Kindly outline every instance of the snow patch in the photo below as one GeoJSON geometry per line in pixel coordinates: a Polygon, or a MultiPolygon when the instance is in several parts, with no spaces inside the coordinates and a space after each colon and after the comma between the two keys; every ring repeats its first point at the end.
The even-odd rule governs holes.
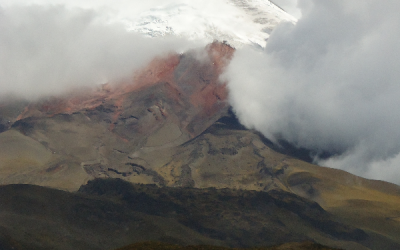
{"type": "Polygon", "coordinates": [[[143,12],[137,16],[122,19],[121,21],[125,23],[128,30],[138,32],[151,37],[168,36],[178,36],[188,38],[192,40],[206,40],[206,42],[210,42],[214,40],[225,41],[235,47],[240,47],[246,44],[254,45],[265,47],[271,32],[281,21],[292,22],[296,22],[296,19],[271,2],[266,0],[227,0],[213,1],[207,0],[200,3],[195,1],[191,2],[172,3],[155,7],[143,12]]]}

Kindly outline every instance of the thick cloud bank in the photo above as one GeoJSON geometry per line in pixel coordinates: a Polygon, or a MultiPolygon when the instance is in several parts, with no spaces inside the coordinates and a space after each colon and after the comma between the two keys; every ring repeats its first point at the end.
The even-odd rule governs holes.
{"type": "Polygon", "coordinates": [[[350,1],[342,0],[328,1],[311,0],[299,1],[302,7],[302,17],[297,24],[282,24],[275,30],[270,38],[265,51],[255,51],[249,48],[238,50],[226,76],[230,79],[230,100],[241,121],[246,125],[261,131],[271,140],[284,139],[300,147],[305,147],[317,152],[327,151],[336,155],[325,161],[316,161],[320,164],[343,169],[370,178],[387,180],[400,184],[400,16],[400,2],[395,0],[379,1],[354,0],[350,1]]]}
{"type": "Polygon", "coordinates": [[[122,24],[107,22],[105,15],[89,9],[67,8],[61,5],[33,5],[29,6],[7,6],[0,9],[0,98],[11,95],[21,96],[30,99],[63,92],[78,86],[90,86],[131,76],[134,70],[140,68],[156,56],[160,56],[171,51],[180,51],[194,45],[177,38],[149,39],[131,32],[127,32],[122,24]]]}

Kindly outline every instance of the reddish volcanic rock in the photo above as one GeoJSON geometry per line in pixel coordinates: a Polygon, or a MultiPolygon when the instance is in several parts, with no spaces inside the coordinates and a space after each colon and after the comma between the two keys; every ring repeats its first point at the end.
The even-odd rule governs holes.
{"type": "Polygon", "coordinates": [[[97,109],[101,106],[108,106],[111,113],[109,129],[114,131],[118,124],[118,120],[123,116],[126,109],[139,105],[141,109],[148,109],[149,104],[156,105],[164,118],[170,114],[175,114],[174,123],[178,123],[180,128],[187,131],[191,137],[198,135],[216,120],[226,108],[227,89],[224,83],[220,82],[219,77],[233,56],[234,49],[228,45],[218,42],[214,42],[202,50],[190,51],[184,54],[170,54],[165,57],[156,58],[144,68],[136,72],[132,78],[115,83],[109,83],[95,89],[81,89],[63,96],[50,98],[29,105],[15,120],[19,120],[30,117],[51,117],[58,114],[71,114],[79,112],[86,112],[97,109]],[[151,86],[162,86],[163,92],[161,96],[155,97],[154,93],[147,91],[151,86]],[[162,109],[158,99],[165,99],[163,103],[169,103],[168,108],[162,109]]]}
{"type": "Polygon", "coordinates": [[[121,108],[124,98],[127,93],[138,91],[143,88],[151,86],[163,80],[171,80],[173,70],[179,62],[179,56],[174,54],[164,58],[156,58],[145,68],[136,73],[132,79],[114,83],[103,84],[99,89],[84,89],[73,91],[65,96],[54,97],[35,103],[30,104],[17,119],[18,120],[29,117],[36,116],[52,116],[56,114],[71,114],[86,109],[92,109],[101,105],[105,102],[114,102],[114,105],[121,108]]]}
{"type": "MultiPolygon", "coordinates": [[[[164,57],[156,58],[145,67],[135,73],[131,78],[99,86],[95,89],[80,89],[62,96],[51,98],[28,104],[21,102],[16,106],[0,106],[0,132],[14,128],[10,133],[17,139],[23,140],[27,147],[31,145],[34,152],[22,159],[18,150],[15,152],[16,162],[26,162],[26,172],[37,162],[40,166],[34,174],[23,174],[24,182],[32,183],[38,180],[44,185],[53,185],[74,188],[91,178],[104,177],[117,177],[132,181],[164,184],[164,180],[156,169],[168,163],[169,159],[163,153],[176,150],[181,145],[202,133],[226,113],[228,109],[226,84],[220,81],[220,76],[232,57],[234,49],[225,44],[215,42],[200,50],[195,50],[182,54],[170,54],[164,57]],[[51,182],[56,174],[56,183],[51,182]],[[162,156],[153,157],[154,153],[162,156]]],[[[186,167],[181,170],[186,173],[188,171],[186,167]]]]}

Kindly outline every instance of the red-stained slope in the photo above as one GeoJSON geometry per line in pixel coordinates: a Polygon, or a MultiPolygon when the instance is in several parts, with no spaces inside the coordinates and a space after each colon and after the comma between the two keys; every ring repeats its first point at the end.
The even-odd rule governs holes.
{"type": "Polygon", "coordinates": [[[163,80],[170,80],[174,69],[179,63],[179,56],[175,54],[172,54],[164,58],[156,58],[146,67],[135,74],[131,79],[115,83],[110,83],[104,84],[95,89],[81,89],[73,91],[63,96],[49,98],[46,100],[30,104],[19,116],[16,120],[34,116],[52,116],[56,114],[71,114],[86,109],[92,109],[101,105],[105,102],[113,102],[117,107],[121,106],[125,95],[130,92],[135,92],[152,85],[163,80]]]}
{"type": "Polygon", "coordinates": [[[100,86],[96,89],[80,89],[63,96],[50,98],[46,100],[30,104],[15,120],[31,117],[51,117],[58,114],[70,114],[95,109],[102,105],[112,106],[113,115],[109,129],[114,130],[117,121],[127,108],[137,104],[131,98],[139,93],[147,95],[149,100],[154,99],[152,93],[148,93],[144,90],[157,85],[163,84],[164,95],[174,104],[169,106],[170,110],[162,109],[157,100],[154,105],[158,105],[162,116],[166,117],[169,112],[182,115],[179,127],[188,131],[191,136],[195,136],[205,130],[209,120],[220,112],[227,107],[227,91],[225,83],[220,82],[219,77],[233,56],[234,49],[228,45],[218,42],[214,42],[202,50],[190,51],[184,54],[170,54],[165,57],[156,58],[145,67],[135,73],[132,78],[115,83],[110,83],[100,86]]]}

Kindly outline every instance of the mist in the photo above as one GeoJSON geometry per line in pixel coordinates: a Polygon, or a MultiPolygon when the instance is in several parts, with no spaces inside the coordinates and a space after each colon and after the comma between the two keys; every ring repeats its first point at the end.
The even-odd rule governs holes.
{"type": "Polygon", "coordinates": [[[300,18],[301,16],[301,10],[298,6],[298,0],[272,0],[273,3],[277,5],[296,18],[300,18]]]}
{"type": "Polygon", "coordinates": [[[198,42],[189,42],[183,39],[170,37],[160,38],[147,38],[132,32],[128,32],[123,24],[107,20],[107,13],[91,9],[45,4],[41,5],[8,5],[0,8],[0,99],[11,95],[31,100],[50,95],[57,95],[78,87],[88,87],[113,81],[132,76],[134,71],[144,66],[156,56],[160,56],[172,52],[182,52],[190,48],[199,46],[198,42]]]}
{"type": "Polygon", "coordinates": [[[389,181],[400,184],[400,97],[400,15],[400,3],[396,1],[337,0],[333,1],[305,0],[299,2],[302,16],[296,24],[282,23],[273,32],[264,51],[256,51],[251,48],[238,49],[225,77],[229,80],[230,101],[241,122],[248,127],[259,130],[268,138],[276,142],[283,139],[298,147],[302,147],[312,150],[315,154],[315,162],[321,165],[342,169],[364,177],[389,181]],[[323,152],[328,152],[334,156],[324,161],[318,157],[323,152]]]}

